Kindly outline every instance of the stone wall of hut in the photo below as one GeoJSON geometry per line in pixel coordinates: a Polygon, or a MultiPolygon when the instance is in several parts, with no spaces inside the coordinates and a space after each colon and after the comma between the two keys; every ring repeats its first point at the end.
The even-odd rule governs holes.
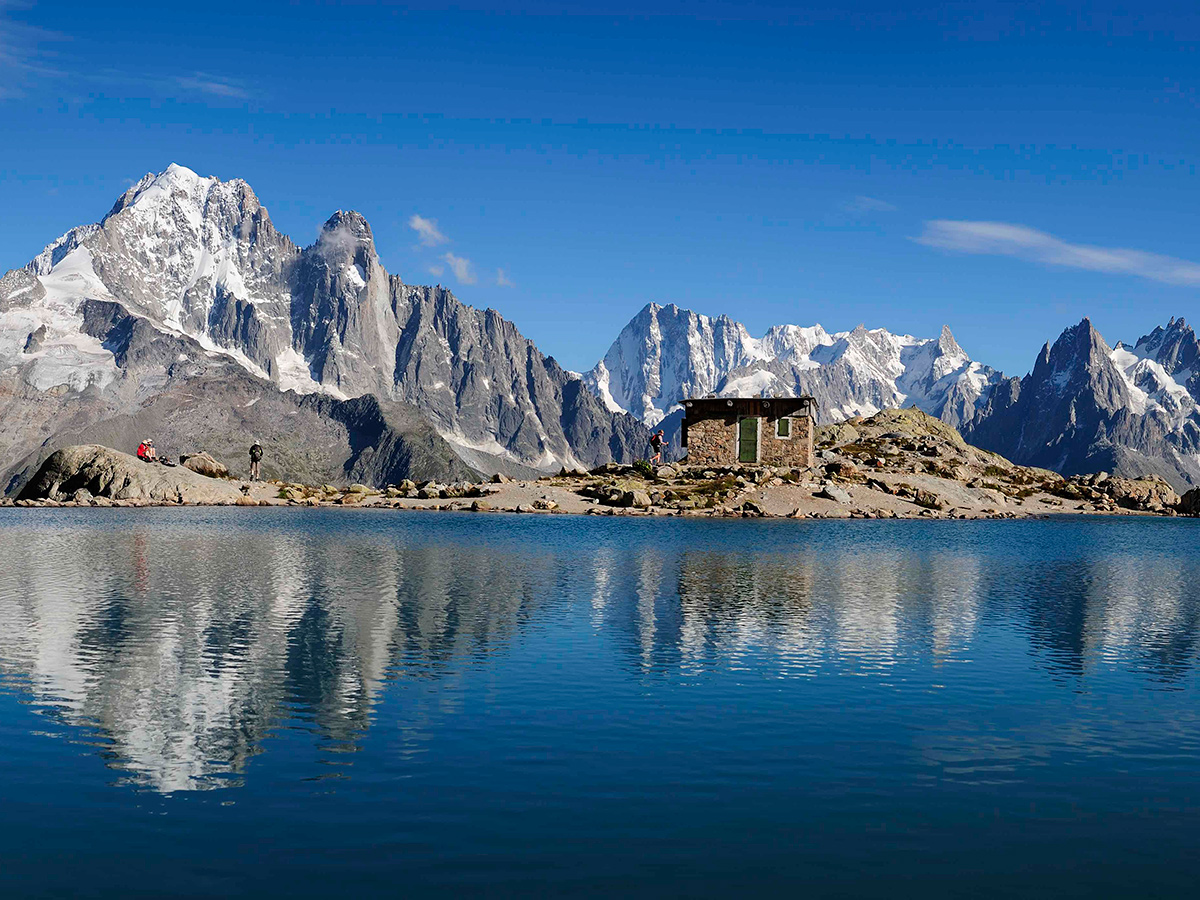
{"type": "MultiPolygon", "coordinates": [[[[725,416],[687,420],[687,463],[694,465],[738,465],[738,432],[740,417],[732,411],[725,416]]],[[[761,416],[759,439],[759,464],[781,467],[811,467],[814,463],[813,449],[814,425],[811,416],[791,416],[791,436],[787,438],[776,437],[776,417],[761,416]]]]}

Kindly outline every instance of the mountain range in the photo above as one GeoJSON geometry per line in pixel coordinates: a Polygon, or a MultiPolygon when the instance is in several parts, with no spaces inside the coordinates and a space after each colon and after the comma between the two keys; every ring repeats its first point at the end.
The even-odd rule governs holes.
{"type": "Polygon", "coordinates": [[[813,395],[821,422],[834,422],[912,404],[958,428],[969,441],[1019,462],[1072,474],[1103,469],[1126,475],[1158,474],[1180,487],[1200,482],[1200,342],[1181,318],[1128,344],[1108,345],[1086,318],[1044,347],[1025,378],[1012,378],[969,357],[945,326],[935,339],[864,328],[832,333],[819,326],[774,326],[759,338],[728,316],[710,317],[672,305],[648,304],[625,326],[601,361],[582,376],[563,369],[495,311],[468,307],[442,286],[410,285],[383,269],[369,224],[359,213],[338,211],[326,221],[313,245],[301,248],[277,229],[248,183],[207,178],[174,165],[131,186],[99,222],[71,229],[24,266],[0,277],[0,492],[17,490],[52,450],[71,442],[97,442],[128,449],[145,435],[179,451],[204,449],[235,461],[254,438],[270,446],[266,471],[302,481],[394,481],[404,478],[464,479],[500,471],[516,476],[644,456],[651,427],[677,433],[681,398],[698,395],[813,395]]]}
{"type": "Polygon", "coordinates": [[[967,440],[1021,464],[1049,468],[1070,475],[1104,470],[1127,476],[1159,475],[1179,488],[1200,482],[1200,341],[1181,317],[1129,344],[1109,346],[1087,318],[1042,349],[1029,375],[1015,379],[970,359],[945,326],[937,338],[921,338],[862,327],[831,334],[821,326],[779,325],[755,339],[742,324],[722,315],[714,318],[672,305],[648,304],[627,324],[601,361],[583,377],[610,410],[634,413],[648,425],[675,434],[680,416],[679,399],[687,396],[808,395],[815,397],[819,422],[830,423],[872,414],[883,408],[913,405],[959,429],[967,440]]]}
{"type": "Polygon", "coordinates": [[[161,445],[241,454],[255,436],[272,447],[264,469],[304,480],[458,476],[499,471],[515,474],[628,460],[644,449],[648,436],[638,419],[606,409],[575,374],[566,371],[493,310],[477,310],[462,303],[446,288],[408,285],[382,268],[369,224],[355,211],[331,215],[313,245],[301,249],[277,229],[249,185],[239,180],[223,182],[174,165],[131,186],[99,223],[74,228],[0,283],[0,484],[11,492],[52,450],[69,438],[115,442],[126,450],[148,432],[161,445]],[[369,396],[366,422],[362,404],[342,405],[369,396]]]}

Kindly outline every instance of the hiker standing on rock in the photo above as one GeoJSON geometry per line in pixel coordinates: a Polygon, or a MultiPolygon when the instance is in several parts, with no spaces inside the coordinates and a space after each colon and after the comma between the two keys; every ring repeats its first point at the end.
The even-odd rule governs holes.
{"type": "Polygon", "coordinates": [[[260,465],[263,454],[263,448],[256,439],[249,450],[250,462],[250,481],[257,481],[261,480],[260,471],[260,465]]]}
{"type": "Polygon", "coordinates": [[[650,461],[655,464],[661,464],[662,452],[663,446],[665,442],[664,431],[660,429],[651,438],[650,444],[653,451],[653,456],[650,461]]]}

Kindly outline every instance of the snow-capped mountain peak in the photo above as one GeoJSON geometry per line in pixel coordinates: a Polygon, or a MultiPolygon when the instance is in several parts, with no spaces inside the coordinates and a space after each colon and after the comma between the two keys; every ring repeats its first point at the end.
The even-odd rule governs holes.
{"type": "Polygon", "coordinates": [[[970,360],[946,327],[936,339],[923,339],[859,325],[850,331],[831,334],[821,326],[775,325],[760,338],[753,338],[743,325],[724,316],[712,318],[671,305],[648,304],[630,321],[605,356],[584,379],[610,409],[631,412],[653,427],[677,409],[683,397],[716,393],[722,395],[811,394],[818,399],[819,416],[825,420],[837,420],[912,402],[955,423],[969,414],[1001,374],[970,360]]]}
{"type": "Polygon", "coordinates": [[[48,397],[96,389],[97,398],[78,401],[90,410],[141,401],[182,380],[196,357],[212,369],[235,365],[283,390],[356,398],[365,395],[414,405],[474,465],[550,468],[589,466],[612,458],[627,459],[645,444],[644,428],[628,417],[615,415],[497,314],[470,309],[445,289],[408,285],[382,267],[369,224],[357,211],[338,211],[328,219],[312,245],[302,249],[277,230],[248,183],[203,176],[174,164],[129,186],[99,223],[71,229],[24,267],[0,277],[0,398],[17,396],[28,388],[48,397]],[[137,324],[140,345],[131,349],[112,337],[114,320],[137,324]],[[156,340],[158,345],[188,348],[169,355],[135,353],[156,340]]]}

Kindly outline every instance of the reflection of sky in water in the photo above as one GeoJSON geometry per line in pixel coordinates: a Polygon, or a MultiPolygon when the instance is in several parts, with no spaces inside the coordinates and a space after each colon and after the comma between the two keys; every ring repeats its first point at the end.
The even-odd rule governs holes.
{"type": "MultiPolygon", "coordinates": [[[[165,794],[239,785],[228,796],[293,779],[370,788],[377,802],[425,804],[420,784],[443,784],[442,800],[410,811],[438,823],[440,803],[494,815],[505,785],[539,785],[504,801],[543,816],[563,805],[633,802],[663,830],[647,801],[733,805],[728,814],[746,814],[760,791],[791,799],[765,817],[820,815],[832,830],[935,816],[922,804],[935,795],[950,818],[1000,797],[1057,815],[1142,782],[1162,792],[1200,762],[1195,708],[1199,561],[1187,522],[863,523],[597,521],[567,518],[152,510],[136,513],[8,513],[0,522],[0,688],[38,712],[36,723],[0,732],[0,748],[19,760],[38,755],[31,742],[70,740],[117,772],[115,780],[165,794]],[[447,786],[474,784],[469,796],[447,786]]],[[[17,761],[0,780],[24,777],[17,761]]]]}

